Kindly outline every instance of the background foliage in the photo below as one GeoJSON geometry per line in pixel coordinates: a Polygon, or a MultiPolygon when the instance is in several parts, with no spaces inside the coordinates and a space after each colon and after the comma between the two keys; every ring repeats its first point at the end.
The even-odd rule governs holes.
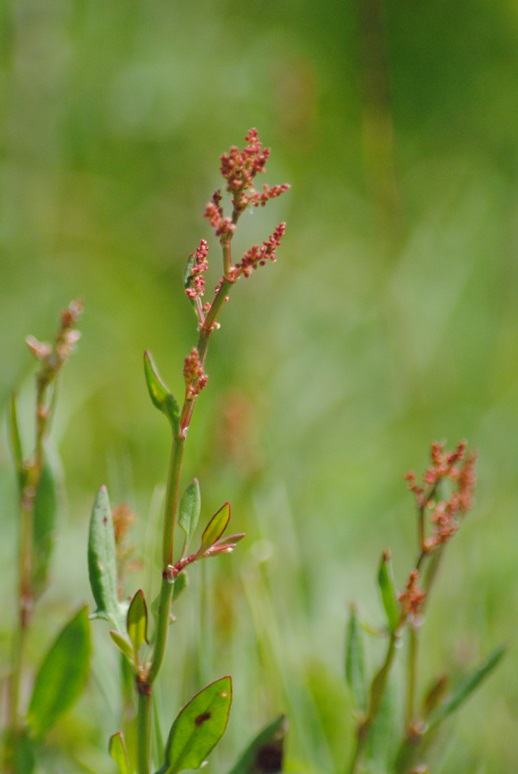
{"type": "MultiPolygon", "coordinates": [[[[401,476],[408,468],[424,469],[429,440],[468,438],[480,456],[478,505],[448,554],[441,590],[428,614],[427,674],[475,661],[504,639],[512,645],[507,661],[460,718],[442,772],[511,772],[516,760],[515,624],[517,519],[517,253],[518,13],[514,3],[387,0],[262,2],[139,0],[6,0],[1,7],[2,210],[0,271],[1,403],[5,407],[11,387],[32,379],[33,362],[23,346],[24,335],[51,336],[59,310],[77,295],[86,300],[80,349],[64,375],[54,436],[66,473],[67,493],[53,585],[37,615],[34,660],[51,638],[49,624],[88,598],[85,545],[89,510],[99,484],[107,482],[114,502],[125,499],[140,516],[133,536],[138,555],[152,560],[159,495],[154,487],[165,479],[168,439],[146,396],[141,359],[144,348],[151,349],[172,389],[180,393],[182,360],[194,342],[194,319],[180,287],[185,260],[208,230],[201,211],[218,182],[217,159],[253,125],[273,151],[267,181],[292,183],[292,191],[267,211],[256,213],[239,234],[245,247],[282,219],[289,223],[279,262],[242,285],[229,305],[209,360],[210,389],[203,394],[192,431],[188,473],[200,477],[206,516],[229,497],[233,505],[233,528],[250,536],[233,557],[206,568],[205,586],[195,577],[190,592],[206,612],[203,633],[186,603],[173,646],[188,653],[192,670],[171,675],[171,693],[183,697],[224,672],[234,674],[235,705],[219,761],[233,761],[245,738],[282,710],[291,716],[290,748],[294,771],[333,771],[344,761],[344,730],[351,727],[349,702],[342,680],[346,602],[357,599],[374,621],[380,614],[373,577],[380,551],[390,544],[403,583],[414,547],[413,504],[401,476]]],[[[94,677],[82,704],[60,725],[59,744],[68,747],[78,771],[109,771],[104,739],[115,730],[117,709],[105,696],[113,679],[105,632],[99,628],[94,677]]],[[[15,486],[3,432],[0,444],[3,589],[13,587],[15,486]]],[[[1,620],[0,653],[6,664],[13,611],[6,604],[1,620]]]]}

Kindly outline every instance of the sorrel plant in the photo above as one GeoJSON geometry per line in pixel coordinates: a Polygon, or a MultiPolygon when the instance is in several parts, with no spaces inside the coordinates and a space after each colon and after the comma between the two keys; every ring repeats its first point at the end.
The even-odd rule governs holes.
{"type": "MultiPolygon", "coordinates": [[[[208,243],[202,239],[188,261],[185,273],[185,292],[194,310],[197,323],[197,342],[184,361],[183,373],[185,388],[182,404],[178,403],[160,377],[149,353],[144,354],[145,377],[151,401],[168,419],[172,440],[163,516],[161,585],[157,601],[154,631],[149,635],[149,606],[142,588],[134,594],[129,605],[119,598],[113,523],[106,487],[101,487],[95,503],[90,527],[89,566],[91,586],[97,605],[96,616],[109,619],[111,636],[132,671],[137,699],[137,727],[136,760],[132,761],[121,731],[110,738],[110,752],[122,774],[136,770],[140,774],[151,772],[153,711],[153,690],[164,660],[170,627],[172,603],[185,586],[186,569],[200,560],[232,552],[244,534],[225,535],[231,516],[230,503],[224,503],[205,527],[196,551],[189,551],[200,514],[200,487],[196,479],[183,488],[182,471],[186,441],[197,401],[208,382],[205,366],[211,337],[219,327],[218,317],[238,280],[276,258],[276,250],[285,232],[285,224],[281,223],[261,245],[255,244],[236,261],[232,254],[232,242],[240,218],[248,208],[263,206],[286,191],[287,185],[263,186],[260,192],[253,187],[256,176],[264,172],[270,149],[263,147],[254,128],[246,136],[246,144],[242,152],[235,146],[221,157],[220,170],[232,203],[230,215],[224,215],[222,190],[215,191],[204,212],[221,246],[222,274],[211,300],[205,302],[205,274],[208,268],[208,243]]],[[[160,774],[168,774],[200,767],[226,728],[232,696],[231,677],[224,676],[201,690],[182,710],[172,725],[165,748],[159,754],[160,774]]]]}
{"type": "Polygon", "coordinates": [[[390,552],[385,549],[380,560],[377,579],[385,616],[385,625],[381,634],[386,638],[385,653],[382,662],[369,683],[366,674],[360,619],[355,608],[351,608],[347,632],[346,677],[355,703],[357,719],[356,740],[347,774],[381,770],[402,774],[424,774],[435,756],[443,721],[455,712],[497,665],[504,653],[504,648],[499,647],[452,688],[447,674],[440,674],[418,702],[418,671],[424,616],[446,548],[455,536],[472,505],[475,485],[475,454],[467,452],[467,442],[460,442],[453,452],[447,452],[444,443],[433,443],[431,449],[431,463],[424,474],[422,483],[418,483],[415,472],[406,473],[408,485],[415,498],[417,519],[417,554],[406,581],[404,590],[398,595],[393,577],[390,552]],[[389,682],[392,678],[397,651],[406,638],[406,663],[403,672],[404,685],[400,685],[399,695],[404,697],[403,728],[399,732],[389,716],[394,714],[388,699],[389,682]],[[378,731],[383,724],[391,730],[384,735],[378,731]]]}
{"type": "MultiPolygon", "coordinates": [[[[111,511],[107,488],[101,487],[95,500],[90,523],[88,549],[89,578],[97,608],[90,617],[85,606],[71,616],[43,658],[25,702],[20,685],[27,683],[26,648],[34,606],[48,584],[58,500],[56,478],[49,449],[49,434],[56,403],[58,376],[80,336],[76,328],[83,304],[75,300],[64,310],[52,345],[29,336],[26,341],[37,360],[33,450],[29,456],[23,452],[16,396],[11,399],[9,422],[10,440],[17,473],[19,513],[19,579],[9,687],[8,717],[3,771],[7,774],[31,774],[37,766],[38,751],[48,732],[79,696],[88,676],[91,646],[89,618],[107,619],[111,637],[120,652],[124,706],[129,683],[134,717],[121,717],[121,730],[109,737],[109,752],[120,774],[172,774],[201,767],[226,730],[232,698],[232,681],[228,674],[213,681],[190,699],[172,722],[166,743],[162,743],[154,693],[166,658],[174,602],[187,586],[187,570],[201,560],[231,553],[244,534],[226,534],[231,516],[230,502],[225,502],[209,520],[192,551],[201,510],[201,494],[198,480],[183,482],[183,464],[186,444],[198,399],[207,385],[206,361],[211,337],[218,330],[220,313],[238,280],[274,259],[285,230],[282,222],[262,244],[254,244],[236,261],[232,254],[234,234],[244,211],[263,206],[289,189],[287,185],[254,187],[257,175],[264,172],[270,151],[261,144],[256,129],[249,130],[243,150],[234,147],[220,158],[225,191],[216,190],[204,212],[220,245],[223,271],[210,300],[206,300],[205,278],[209,265],[209,244],[203,239],[189,258],[184,275],[184,289],[195,315],[198,338],[183,362],[184,394],[179,403],[164,383],[148,351],[144,355],[144,374],[152,404],[166,417],[172,440],[163,512],[159,597],[150,604],[143,588],[126,597],[123,590],[124,556],[120,548],[131,517],[123,508],[111,511]],[[225,193],[230,197],[230,215],[225,215],[223,201],[225,193]]],[[[401,593],[396,592],[389,550],[383,551],[376,575],[385,618],[381,629],[367,626],[352,606],[347,629],[346,679],[355,708],[356,724],[347,774],[382,772],[397,774],[423,774],[431,769],[444,720],[455,712],[499,663],[505,649],[498,648],[453,686],[446,674],[440,674],[424,692],[419,691],[419,671],[425,615],[445,551],[473,505],[475,458],[463,441],[450,453],[441,442],[432,445],[431,462],[420,484],[414,472],[405,476],[416,503],[417,549],[401,593]],[[404,641],[406,658],[398,693],[403,705],[401,728],[389,703],[398,652],[404,641]],[[369,677],[365,662],[363,630],[383,639],[384,649],[380,664],[369,677]],[[379,733],[388,718],[391,734],[379,733]]],[[[260,732],[241,756],[229,774],[257,774],[283,771],[285,720],[281,715],[260,732]]]]}

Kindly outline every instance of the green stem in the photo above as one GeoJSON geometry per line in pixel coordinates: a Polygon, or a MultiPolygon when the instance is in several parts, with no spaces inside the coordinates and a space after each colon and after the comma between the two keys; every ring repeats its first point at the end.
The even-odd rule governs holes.
{"type": "Polygon", "coordinates": [[[415,718],[415,704],[417,681],[417,669],[418,647],[418,641],[417,632],[414,626],[410,624],[408,628],[409,643],[407,669],[407,687],[406,698],[405,719],[407,728],[410,727],[415,718]]]}
{"type": "Polygon", "coordinates": [[[14,733],[20,726],[20,686],[23,671],[26,637],[30,622],[33,604],[32,576],[34,561],[33,553],[34,515],[36,494],[40,483],[44,462],[44,438],[48,426],[49,412],[45,402],[47,384],[38,378],[36,406],[36,431],[34,457],[32,462],[27,468],[19,494],[20,525],[19,544],[18,619],[13,645],[12,671],[10,681],[9,712],[9,727],[14,733]]]}
{"type": "Polygon", "coordinates": [[[425,602],[428,603],[431,590],[437,576],[443,553],[444,546],[439,546],[429,557],[428,565],[422,587],[426,594],[425,602]]]}
{"type": "MultiPolygon", "coordinates": [[[[171,569],[174,563],[174,543],[179,501],[181,477],[186,436],[193,415],[196,399],[186,397],[180,414],[179,431],[174,437],[171,451],[164,509],[163,540],[162,545],[162,579],[154,650],[145,680],[139,682],[137,757],[138,757],[138,774],[149,774],[151,726],[151,702],[152,686],[159,673],[165,653],[167,644],[174,579],[171,574],[171,569]]],[[[227,279],[231,266],[231,237],[222,244],[224,278],[199,331],[197,349],[201,367],[205,365],[210,337],[221,309],[232,287],[235,283],[227,279]]],[[[237,223],[237,218],[234,213],[233,220],[237,223]]]]}
{"type": "Polygon", "coordinates": [[[363,720],[359,724],[357,732],[357,742],[354,754],[349,769],[349,774],[359,774],[361,770],[361,766],[364,758],[369,737],[374,723],[379,712],[384,697],[389,676],[396,652],[396,646],[400,635],[399,626],[395,632],[391,633],[384,661],[378,672],[374,678],[371,685],[369,703],[367,713],[363,720]]]}
{"type": "Polygon", "coordinates": [[[150,770],[151,724],[151,717],[152,695],[151,688],[146,685],[141,684],[137,684],[138,694],[137,736],[137,770],[138,774],[149,774],[150,770]]]}
{"type": "Polygon", "coordinates": [[[173,584],[164,577],[161,586],[155,644],[152,660],[148,676],[148,683],[152,685],[158,674],[162,664],[167,643],[169,624],[173,584]]]}
{"type": "Polygon", "coordinates": [[[171,451],[167,485],[165,498],[162,552],[163,570],[165,572],[169,566],[173,564],[174,546],[174,535],[178,508],[181,474],[184,454],[185,442],[185,438],[179,435],[174,438],[171,451]]]}
{"type": "Polygon", "coordinates": [[[202,327],[200,330],[197,347],[201,363],[204,364],[206,358],[210,334],[212,333],[213,327],[229,293],[235,283],[227,279],[223,279],[222,283],[215,297],[202,327]]]}
{"type": "Polygon", "coordinates": [[[24,658],[27,628],[23,623],[21,617],[16,631],[13,643],[12,670],[10,679],[9,708],[9,729],[14,733],[20,729],[20,715],[19,711],[20,691],[21,678],[24,658]]]}
{"type": "MultiPolygon", "coordinates": [[[[171,451],[164,509],[163,540],[162,547],[162,579],[154,650],[144,686],[148,689],[151,697],[151,688],[159,673],[166,650],[169,626],[173,586],[170,570],[174,562],[174,542],[178,511],[181,477],[184,456],[186,433],[192,418],[196,399],[185,399],[180,418],[180,432],[174,436],[171,451]]],[[[143,694],[139,693],[138,712],[138,748],[139,774],[148,774],[149,761],[151,701],[144,701],[143,694]]],[[[202,366],[206,359],[209,341],[217,317],[231,288],[234,283],[224,280],[212,304],[199,334],[197,348],[202,366]]]]}

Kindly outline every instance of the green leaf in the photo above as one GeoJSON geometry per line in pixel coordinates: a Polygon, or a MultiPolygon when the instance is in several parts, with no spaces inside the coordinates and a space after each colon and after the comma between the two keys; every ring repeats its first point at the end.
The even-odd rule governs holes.
{"type": "Polygon", "coordinates": [[[346,642],[346,653],[345,668],[346,680],[353,697],[356,708],[366,710],[367,685],[366,682],[363,640],[356,610],[352,605],[350,612],[347,629],[346,642]]]}
{"type": "Polygon", "coordinates": [[[17,406],[17,395],[13,392],[10,399],[8,418],[9,438],[11,451],[16,469],[18,481],[19,491],[22,492],[25,485],[25,470],[23,462],[23,453],[20,433],[19,428],[17,406]]]}
{"type": "Polygon", "coordinates": [[[28,724],[34,738],[39,740],[54,725],[59,718],[79,697],[88,676],[91,651],[90,633],[87,608],[83,606],[64,627],[50,648],[36,676],[27,717],[28,724]]]}
{"type": "Polygon", "coordinates": [[[213,545],[218,541],[225,531],[230,519],[231,513],[230,503],[226,502],[211,519],[208,524],[203,533],[200,547],[197,553],[201,556],[213,545]]]}
{"type": "Polygon", "coordinates": [[[113,629],[109,631],[109,633],[112,639],[115,644],[126,658],[133,664],[134,658],[134,652],[132,644],[126,637],[119,632],[113,629]]]}
{"type": "Polygon", "coordinates": [[[180,504],[179,515],[179,524],[185,534],[185,546],[184,550],[186,550],[197,526],[201,509],[201,494],[198,480],[194,479],[188,486],[184,493],[180,504]]]}
{"type": "Polygon", "coordinates": [[[28,734],[27,729],[11,730],[6,731],[5,738],[1,740],[5,745],[5,750],[6,754],[4,762],[8,770],[22,774],[32,774],[35,768],[36,762],[35,752],[33,743],[28,734]]]}
{"type": "Polygon", "coordinates": [[[188,586],[188,578],[187,573],[183,570],[175,579],[173,589],[173,602],[177,600],[180,595],[188,586]]]}
{"type": "Polygon", "coordinates": [[[43,467],[36,494],[34,506],[33,545],[33,565],[32,582],[35,596],[39,596],[44,590],[47,584],[50,563],[55,540],[55,534],[58,510],[58,498],[56,480],[50,464],[46,461],[43,467]]]}
{"type": "Polygon", "coordinates": [[[394,633],[398,626],[400,618],[399,608],[397,600],[395,586],[392,574],[390,551],[385,551],[381,558],[378,574],[378,585],[380,589],[383,605],[388,624],[389,632],[394,633]]]}
{"type": "Polygon", "coordinates": [[[430,731],[434,728],[443,720],[448,716],[454,713],[489,675],[496,667],[506,652],[506,646],[500,646],[493,651],[483,663],[464,678],[457,687],[445,700],[436,712],[432,713],[430,720],[430,731]]]}
{"type": "Polygon", "coordinates": [[[125,744],[123,732],[117,732],[110,737],[109,744],[109,753],[111,757],[117,765],[119,774],[131,774],[128,756],[125,744]]]}
{"type": "Polygon", "coordinates": [[[177,402],[159,375],[153,362],[150,353],[144,352],[144,365],[146,382],[151,399],[155,407],[160,411],[165,414],[168,419],[175,434],[179,434],[179,407],[177,402]]]}
{"type": "Polygon", "coordinates": [[[99,491],[94,504],[90,522],[88,552],[88,564],[90,584],[97,608],[93,616],[109,620],[120,633],[125,633],[125,619],[124,610],[118,598],[117,564],[115,539],[112,515],[106,486],[102,486],[99,491]]]}
{"type": "Polygon", "coordinates": [[[144,594],[142,590],[138,590],[134,596],[129,607],[127,617],[127,631],[133,647],[135,666],[138,667],[138,657],[141,646],[147,642],[147,621],[148,617],[146,604],[144,594]]]}
{"type": "Polygon", "coordinates": [[[284,743],[287,730],[287,716],[281,715],[261,731],[254,739],[229,774],[265,774],[269,772],[276,774],[283,771],[284,743]]]}
{"type": "Polygon", "coordinates": [[[165,763],[158,774],[177,774],[183,770],[200,768],[209,754],[222,736],[227,726],[232,697],[231,677],[226,676],[208,685],[193,697],[183,708],[173,723],[166,745],[165,763]]]}

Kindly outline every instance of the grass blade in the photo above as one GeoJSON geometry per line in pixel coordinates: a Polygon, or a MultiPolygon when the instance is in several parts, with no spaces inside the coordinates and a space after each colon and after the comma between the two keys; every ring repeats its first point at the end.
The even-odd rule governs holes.
{"type": "Polygon", "coordinates": [[[465,677],[453,692],[451,692],[444,702],[431,717],[430,726],[430,731],[434,728],[447,717],[455,712],[490,674],[500,662],[506,651],[506,646],[500,646],[493,651],[482,664],[465,677]]]}

